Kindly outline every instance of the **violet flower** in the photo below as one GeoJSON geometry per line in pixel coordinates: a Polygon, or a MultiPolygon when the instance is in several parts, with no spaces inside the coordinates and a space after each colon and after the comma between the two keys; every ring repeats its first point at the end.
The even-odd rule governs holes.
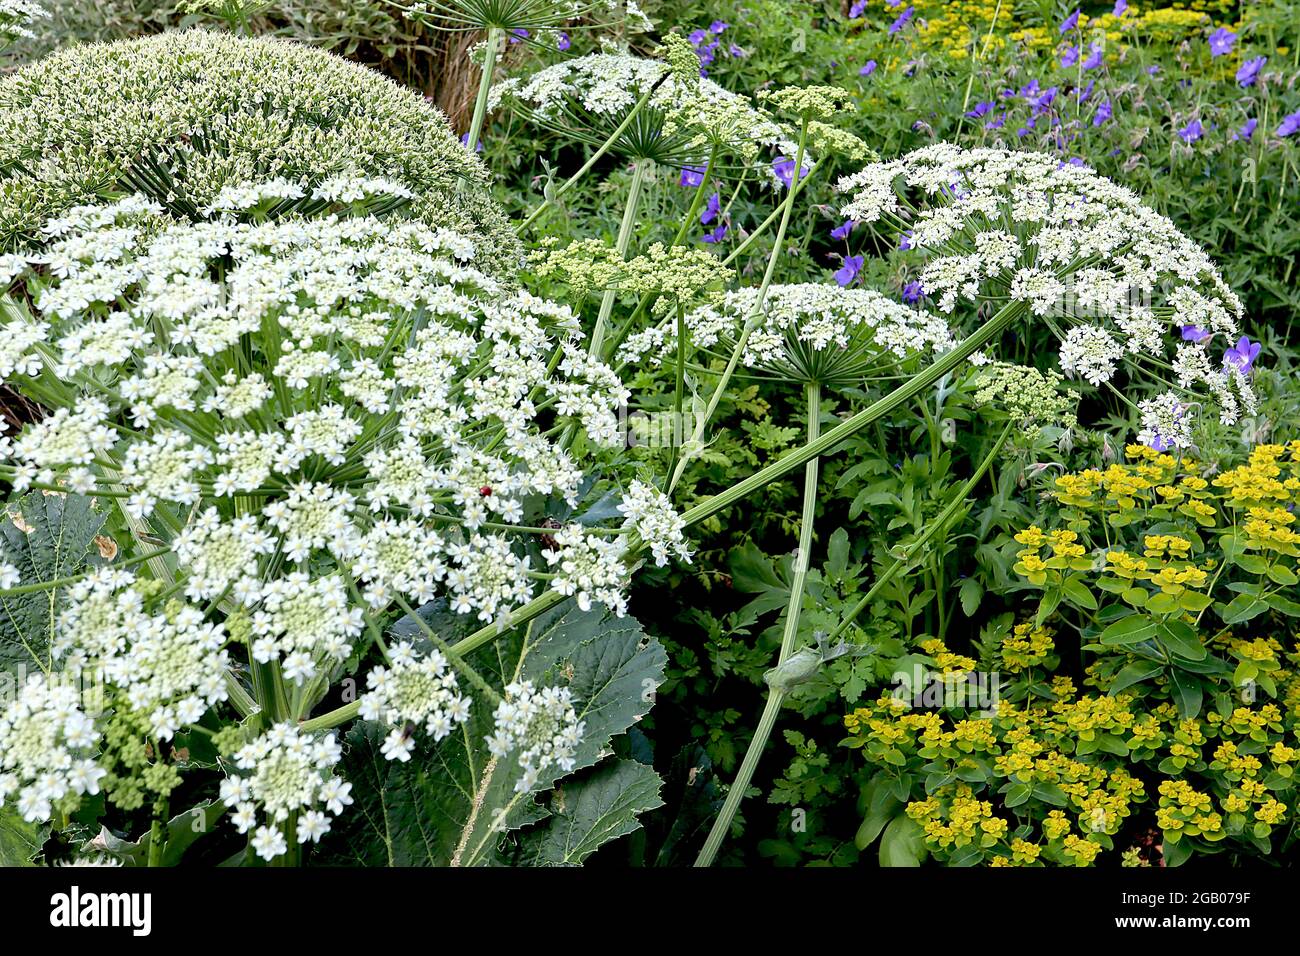
{"type": "Polygon", "coordinates": [[[1246,88],[1254,85],[1263,67],[1267,61],[1267,56],[1258,56],[1242,63],[1236,73],[1236,80],[1241,87],[1246,88]]]}
{"type": "Polygon", "coordinates": [[[706,225],[715,219],[719,213],[720,209],[720,195],[716,192],[711,194],[706,203],[705,209],[701,212],[699,219],[700,223],[706,225]]]}
{"type": "Polygon", "coordinates": [[[720,222],[716,228],[701,237],[704,243],[713,244],[721,242],[727,234],[728,230],[727,224],[720,222]]]}
{"type": "Polygon", "coordinates": [[[1233,347],[1227,350],[1224,355],[1224,363],[1233,365],[1243,374],[1250,372],[1256,359],[1261,351],[1261,343],[1251,343],[1247,336],[1242,336],[1233,347]]]}
{"type": "Polygon", "coordinates": [[[861,269],[864,261],[864,256],[845,256],[842,267],[834,273],[835,280],[842,287],[847,287],[854,281],[861,269]]]}
{"type": "Polygon", "coordinates": [[[1232,49],[1238,36],[1222,26],[1209,36],[1208,41],[1212,57],[1217,57],[1229,53],[1232,49]]]}

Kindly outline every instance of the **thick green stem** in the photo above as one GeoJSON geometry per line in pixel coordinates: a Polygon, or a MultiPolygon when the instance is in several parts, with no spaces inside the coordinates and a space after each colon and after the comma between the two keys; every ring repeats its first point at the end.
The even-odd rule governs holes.
{"type": "Polygon", "coordinates": [[[823,455],[851,436],[913,398],[960,365],[972,354],[999,336],[1024,311],[1023,303],[1013,301],[1007,303],[992,317],[960,344],[945,354],[902,386],[864,409],[812,442],[788,453],[776,462],[685,512],[682,517],[688,526],[710,517],[816,457],[823,455]]]}
{"type": "MultiPolygon", "coordinates": [[[[816,439],[789,453],[771,465],[684,513],[683,518],[687,526],[700,522],[811,460],[828,453],[839,444],[935,383],[940,378],[957,367],[973,353],[999,336],[1022,312],[1023,305],[1009,301],[1002,309],[960,344],[896,391],[888,395],[816,439]]],[[[452,645],[452,650],[464,655],[517,626],[531,620],[560,603],[564,599],[557,591],[549,590],[519,608],[499,623],[490,624],[452,645]]],[[[354,702],[303,723],[304,730],[316,730],[337,726],[356,716],[360,705],[354,702]]],[[[637,543],[629,543],[628,560],[634,560],[644,546],[637,543]]]]}
{"type": "MultiPolygon", "coordinates": [[[[748,318],[726,368],[711,396],[704,413],[696,423],[689,443],[691,452],[697,449],[736,368],[750,335],[761,319],[766,298],[784,242],[801,174],[806,142],[808,123],[805,119],[801,126],[790,187],[782,207],[781,219],[764,275],[756,296],[753,310],[748,318]]],[[[679,456],[665,492],[670,496],[680,480],[690,459],[690,454],[679,456]]]]}
{"type": "MultiPolygon", "coordinates": [[[[6,598],[55,589],[76,583],[92,575],[96,571],[92,571],[53,580],[18,586],[11,589],[0,590],[0,597],[6,598]]],[[[113,567],[124,568],[150,561],[158,557],[171,553],[172,548],[162,548],[118,563],[113,567]]]]}
{"type": "Polygon", "coordinates": [[[502,29],[494,26],[488,28],[481,76],[471,121],[466,137],[466,145],[472,156],[476,152],[485,119],[492,81],[503,33],[502,29]]]}
{"type": "Polygon", "coordinates": [[[434,632],[428,624],[408,603],[404,598],[398,595],[397,602],[403,610],[416,624],[427,639],[444,654],[460,674],[466,678],[478,691],[494,704],[500,703],[501,697],[463,658],[455,649],[434,632]]]}
{"type": "MultiPolygon", "coordinates": [[[[616,241],[615,251],[620,259],[626,259],[634,228],[643,184],[647,169],[650,164],[648,160],[638,160],[634,165],[630,184],[616,241]]],[[[600,356],[606,328],[617,294],[616,289],[608,289],[604,292],[589,348],[589,355],[600,356]]]]}
{"type": "MultiPolygon", "coordinates": [[[[785,693],[777,687],[769,687],[768,698],[756,729],[722,808],[695,862],[696,867],[711,866],[750,785],[754,772],[774,726],[785,693]]],[[[812,545],[817,495],[819,459],[814,457],[806,463],[798,549],[795,554],[790,594],[777,666],[784,664],[792,653],[797,639],[812,545]]],[[[820,430],[820,388],[815,382],[806,387],[807,409],[807,438],[810,443],[818,438],[820,430]]]]}
{"type": "Polygon", "coordinates": [[[683,412],[685,367],[688,331],[685,323],[685,308],[679,301],[677,306],[676,325],[677,348],[674,388],[673,415],[671,425],[668,475],[673,472],[681,440],[684,434],[683,412]]]}
{"type": "Polygon", "coordinates": [[[167,820],[169,801],[166,796],[159,796],[155,801],[153,808],[153,816],[150,829],[150,837],[147,858],[147,867],[158,867],[162,865],[165,840],[165,828],[167,820]]]}

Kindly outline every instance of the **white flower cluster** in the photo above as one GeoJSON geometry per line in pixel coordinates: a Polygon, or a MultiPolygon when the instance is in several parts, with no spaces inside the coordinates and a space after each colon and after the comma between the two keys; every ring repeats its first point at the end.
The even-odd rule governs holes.
{"type": "Polygon", "coordinates": [[[99,782],[107,773],[93,760],[101,736],[91,719],[80,708],[76,689],[73,685],[52,683],[39,675],[26,681],[15,699],[0,712],[0,807],[17,792],[16,808],[21,817],[30,822],[44,822],[51,817],[56,803],[69,796],[99,793],[99,782]]]}
{"type": "MultiPolygon", "coordinates": [[[[955,343],[945,321],[927,312],[910,308],[872,290],[808,283],[770,286],[760,322],[751,332],[741,356],[741,364],[787,380],[828,384],[860,383],[864,375],[916,355],[947,350],[955,343]]],[[[758,289],[743,288],[725,293],[717,303],[696,308],[685,317],[692,347],[707,349],[719,347],[727,358],[754,312],[758,289]]],[[[620,355],[625,361],[634,362],[647,353],[650,361],[658,365],[676,350],[676,331],[669,323],[629,336],[620,355]]]]}
{"type": "Polygon", "coordinates": [[[205,621],[202,610],[179,601],[169,601],[156,613],[147,609],[147,596],[130,572],[104,567],[68,588],[68,606],[60,615],[52,647],[55,656],[62,659],[66,673],[88,675],[119,689],[130,708],[147,718],[153,736],[168,741],[179,729],[196,723],[212,705],[227,698],[225,680],[229,659],[223,647],[228,637],[222,626],[205,621]]]}
{"type": "MultiPolygon", "coordinates": [[[[183,217],[247,208],[349,202],[362,193],[385,192],[388,205],[401,198],[424,223],[454,230],[482,248],[477,268],[498,277],[514,273],[522,253],[513,229],[490,194],[487,169],[463,146],[443,115],[426,98],[375,72],[308,45],[269,37],[245,37],[217,31],[171,30],[158,35],[118,42],[71,44],[0,79],[0,166],[7,170],[0,206],[0,248],[37,240],[41,223],[99,195],[103,183],[128,183],[183,217]],[[295,180],[307,169],[318,177],[310,187],[295,180]]],[[[26,9],[31,0],[2,0],[10,11],[26,9]]]]}
{"type": "Polygon", "coordinates": [[[0,49],[19,38],[33,39],[35,35],[30,28],[30,24],[37,19],[49,19],[50,13],[41,5],[31,0],[0,0],[0,49]]]}
{"type": "MultiPolygon", "coordinates": [[[[942,142],[869,167],[840,181],[838,189],[853,194],[842,214],[861,223],[885,219],[908,231],[906,246],[924,258],[919,284],[944,312],[951,312],[959,301],[1023,301],[1034,315],[1058,319],[1072,327],[1062,332],[1061,370],[1096,385],[1111,381],[1121,362],[1175,369],[1180,389],[1208,392],[1226,425],[1236,421],[1243,409],[1253,413],[1256,403],[1244,363],[1210,357],[1215,343],[1234,342],[1243,307],[1205,251],[1131,192],[1083,166],[1063,162],[1051,155],[982,148],[966,149],[942,142]]],[[[1171,392],[1158,403],[1169,410],[1180,401],[1171,392]]],[[[1186,424],[1175,433],[1186,436],[1186,424]]]]}
{"type": "Polygon", "coordinates": [[[575,764],[576,750],[583,737],[584,722],[579,721],[568,688],[546,687],[538,693],[530,681],[513,682],[505,688],[505,697],[496,709],[494,733],[487,738],[489,750],[495,757],[503,758],[518,750],[517,764],[524,771],[515,786],[515,792],[524,793],[538,786],[542,773],[553,766],[564,772],[572,770],[575,764]]]}
{"type": "MultiPolygon", "coordinates": [[[[139,196],[109,206],[75,207],[45,228],[51,240],[15,278],[26,284],[33,312],[13,319],[0,351],[8,382],[53,375],[83,392],[0,448],[0,470],[18,489],[62,486],[87,494],[117,486],[130,515],[179,527],[173,543],[190,600],[233,599],[250,613],[254,659],[279,662],[287,678],[301,684],[346,658],[369,610],[386,607],[398,593],[420,603],[444,593],[455,610],[492,622],[533,597],[532,569],[509,526],[521,523],[528,496],[560,497],[575,506],[585,467],[552,438],[569,422],[598,450],[619,447],[617,410],[630,397],[613,370],[585,354],[572,310],[521,292],[508,292],[472,265],[475,248],[461,237],[416,221],[368,216],[176,222],[139,196]]],[[[579,562],[604,545],[575,540],[565,547],[579,562]]],[[[598,598],[622,610],[611,580],[598,598]]],[[[329,187],[336,196],[353,196],[352,187],[339,181],[329,187]]],[[[357,194],[374,192],[374,180],[356,183],[357,194]]]]}
{"type": "Polygon", "coordinates": [[[391,667],[373,667],[367,678],[368,690],[359,700],[361,718],[390,725],[391,729],[380,751],[389,760],[409,761],[414,745],[414,730],[422,723],[426,733],[436,741],[443,740],[457,725],[469,720],[471,700],[460,692],[456,675],[443,654],[435,648],[421,657],[410,642],[401,642],[391,649],[389,656],[391,667]]]}
{"type": "Polygon", "coordinates": [[[233,808],[232,820],[240,834],[254,829],[251,845],[258,856],[268,861],[286,853],[288,845],[283,825],[292,814],[297,814],[296,832],[292,835],[299,844],[318,841],[329,831],[333,819],[352,803],[351,785],[332,773],[342,753],[333,733],[317,739],[288,723],[278,723],[233,754],[233,764],[241,773],[231,773],[221,782],[220,797],[227,807],[233,808]],[[259,809],[265,822],[259,825],[259,809]]]}
{"type": "Polygon", "coordinates": [[[564,596],[574,596],[578,607],[585,612],[591,609],[593,599],[613,610],[619,618],[626,614],[626,599],[624,595],[629,572],[623,560],[627,547],[625,538],[603,539],[599,536],[586,534],[579,525],[571,524],[555,532],[553,536],[554,546],[542,551],[542,555],[554,570],[550,587],[564,596]]]}
{"type": "Polygon", "coordinates": [[[630,526],[650,549],[658,566],[665,566],[673,556],[689,563],[694,555],[684,536],[685,522],[673,507],[668,496],[652,485],[639,479],[633,479],[617,508],[626,518],[626,526],[630,526]]]}
{"type": "MultiPolygon", "coordinates": [[[[668,63],[619,53],[598,53],[578,57],[543,68],[525,82],[507,80],[494,91],[499,99],[509,95],[542,123],[560,126],[580,135],[593,127],[611,132],[639,99],[663,78],[647,105],[646,122],[625,135],[620,148],[639,157],[677,164],[696,163],[702,166],[712,147],[738,158],[744,166],[757,166],[762,159],[770,182],[778,182],[770,163],[774,150],[793,158],[796,148],[780,125],[742,96],[729,91],[704,77],[688,82],[670,74],[668,63]]],[[[812,157],[807,155],[805,165],[812,167],[812,157]]],[[[729,161],[723,157],[718,164],[724,168],[729,161]]]]}

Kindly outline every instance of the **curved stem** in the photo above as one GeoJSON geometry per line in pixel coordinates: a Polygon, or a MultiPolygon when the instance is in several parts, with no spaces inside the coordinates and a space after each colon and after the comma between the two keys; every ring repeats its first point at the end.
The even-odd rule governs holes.
{"type": "Polygon", "coordinates": [[[409,604],[399,593],[395,599],[407,616],[413,620],[426,638],[447,657],[456,669],[481,693],[494,704],[501,703],[501,697],[463,658],[455,649],[434,632],[428,624],[409,604]]]}
{"type": "MultiPolygon", "coordinates": [[[[758,290],[753,309],[736,344],[728,364],[712,394],[704,413],[696,423],[688,444],[693,448],[698,445],[728,385],[746,345],[748,338],[761,319],[766,298],[784,242],[798,185],[801,181],[802,164],[805,151],[808,123],[806,118],[801,125],[791,184],[782,207],[780,222],[761,285],[758,290]]],[[[683,455],[678,458],[665,492],[670,496],[681,478],[690,459],[690,455],[683,455]]]]}
{"type": "Polygon", "coordinates": [[[1024,308],[1022,302],[1007,303],[983,325],[959,344],[905,384],[843,422],[816,440],[788,453],[776,462],[683,513],[683,521],[689,526],[709,517],[816,457],[824,454],[858,431],[907,402],[965,361],[970,355],[993,340],[1021,314],[1024,308]]]}
{"type": "MultiPolygon", "coordinates": [[[[638,160],[634,165],[630,184],[616,241],[615,251],[620,259],[626,259],[637,214],[643,184],[649,160],[638,160]]],[[[616,289],[607,289],[603,294],[599,312],[589,347],[589,355],[600,356],[604,340],[605,331],[617,294],[616,289]]]]}
{"type": "MultiPolygon", "coordinates": [[[[1023,311],[1022,303],[1008,302],[998,312],[960,344],[904,385],[819,437],[792,451],[774,463],[684,513],[683,519],[687,527],[700,522],[811,460],[828,453],[839,444],[930,386],[1004,331],[1023,311]]],[[[487,625],[453,645],[452,650],[463,655],[485,644],[514,627],[531,620],[560,603],[564,598],[557,591],[548,590],[519,608],[499,622],[487,625]]],[[[339,725],[357,715],[359,705],[354,702],[303,723],[304,730],[323,729],[339,725]]],[[[636,540],[628,542],[627,559],[633,561],[645,545],[636,540]]]]}
{"type": "Polygon", "coordinates": [[[500,27],[493,26],[488,28],[481,77],[471,121],[466,137],[466,146],[472,157],[476,152],[486,114],[487,103],[491,89],[493,76],[503,33],[500,27]]]}
{"type": "MultiPolygon", "coordinates": [[[[763,713],[721,810],[694,864],[697,868],[711,866],[750,784],[754,772],[774,726],[785,692],[774,686],[768,688],[768,697],[763,713]]],[[[795,553],[791,588],[777,666],[784,664],[792,653],[797,639],[812,543],[817,494],[819,459],[814,457],[806,464],[798,548],[795,553]]],[[[810,442],[817,439],[820,429],[820,386],[814,382],[806,386],[807,412],[807,437],[810,442]]]]}

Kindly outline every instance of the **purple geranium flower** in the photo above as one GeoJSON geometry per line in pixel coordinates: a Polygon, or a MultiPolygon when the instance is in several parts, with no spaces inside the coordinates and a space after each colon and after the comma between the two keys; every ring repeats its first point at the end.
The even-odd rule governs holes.
{"type": "Polygon", "coordinates": [[[1076,45],[1071,45],[1062,55],[1060,61],[1060,68],[1068,68],[1074,65],[1078,61],[1080,54],[1080,47],[1076,45]]]}
{"type": "Polygon", "coordinates": [[[719,194],[715,192],[707,199],[704,211],[700,213],[699,220],[701,224],[708,224],[716,218],[720,210],[720,198],[719,194]]]}
{"type": "Polygon", "coordinates": [[[984,127],[988,130],[996,130],[1004,127],[1008,112],[1004,111],[996,117],[985,122],[984,127]]]}
{"type": "Polygon", "coordinates": [[[1108,98],[1100,103],[1094,113],[1092,124],[1095,128],[1103,125],[1112,118],[1113,112],[1110,99],[1108,98]]]}
{"type": "Polygon", "coordinates": [[[847,219],[842,224],[831,231],[830,234],[832,238],[838,241],[847,240],[850,234],[857,224],[853,219],[847,219]]]}
{"type": "Polygon", "coordinates": [[[856,0],[851,6],[849,10],[849,18],[854,19],[862,17],[867,6],[867,0],[856,0]]]}
{"type": "Polygon", "coordinates": [[[913,248],[911,241],[913,234],[912,230],[906,230],[900,237],[898,248],[901,251],[909,250],[913,248]]]}
{"type": "Polygon", "coordinates": [[[888,33],[891,35],[898,33],[911,19],[914,15],[915,11],[913,7],[909,5],[895,20],[888,29],[888,33]]]}
{"type": "Polygon", "coordinates": [[[682,187],[699,187],[703,182],[705,167],[690,166],[686,166],[681,169],[681,173],[679,182],[682,187]]]}
{"type": "Polygon", "coordinates": [[[701,237],[703,242],[710,244],[715,244],[721,242],[726,235],[728,230],[727,224],[720,222],[716,228],[701,237]]]}
{"type": "Polygon", "coordinates": [[[1146,71],[1148,75],[1152,75],[1153,76],[1159,73],[1160,69],[1159,65],[1154,64],[1149,66],[1146,71]]]}
{"type": "Polygon", "coordinates": [[[1236,79],[1239,85],[1245,88],[1254,85],[1262,68],[1267,61],[1267,56],[1259,56],[1243,62],[1236,73],[1236,79]]]}
{"type": "Polygon", "coordinates": [[[567,33],[559,32],[557,39],[557,48],[561,51],[566,51],[570,49],[571,45],[571,40],[567,33]]]}
{"type": "Polygon", "coordinates": [[[1034,116],[1038,116],[1049,108],[1058,92],[1058,87],[1054,86],[1044,90],[1036,96],[1032,97],[1028,100],[1034,116]]]}
{"type": "Polygon", "coordinates": [[[1127,0],[1116,0],[1112,12],[1112,17],[1121,18],[1128,8],[1127,0]]]}
{"type": "Polygon", "coordinates": [[[518,29],[511,30],[509,43],[514,44],[518,43],[525,39],[529,38],[530,34],[527,29],[520,28],[518,29]]]}
{"type": "Polygon", "coordinates": [[[924,296],[920,282],[915,280],[908,283],[903,287],[901,295],[903,302],[910,304],[914,304],[919,301],[924,296]]]}
{"type": "Polygon", "coordinates": [[[981,101],[972,109],[966,112],[965,116],[969,118],[981,118],[991,112],[995,104],[991,101],[981,101]]]}
{"type": "Polygon", "coordinates": [[[1187,144],[1193,143],[1203,137],[1204,129],[1199,119],[1193,119],[1186,124],[1183,128],[1179,130],[1177,135],[1187,144]]]}
{"type": "Polygon", "coordinates": [[[842,287],[847,287],[854,281],[861,269],[864,261],[864,256],[849,256],[844,258],[842,267],[834,273],[835,280],[842,287]]]}
{"type": "Polygon", "coordinates": [[[731,42],[728,47],[728,54],[734,58],[743,58],[747,55],[745,50],[735,43],[731,42]]]}
{"type": "MultiPolygon", "coordinates": [[[[778,179],[788,188],[792,185],[795,164],[794,159],[779,155],[773,164],[773,170],[778,179]]],[[[798,175],[800,179],[805,178],[809,172],[809,167],[805,164],[798,175]]]]}
{"type": "Polygon", "coordinates": [[[1276,135],[1283,138],[1291,136],[1300,130],[1300,110],[1299,110],[1284,117],[1282,121],[1276,130],[1276,135]]]}
{"type": "Polygon", "coordinates": [[[691,44],[698,49],[709,39],[709,35],[704,29],[700,28],[693,31],[688,35],[688,39],[691,44]]]}
{"type": "Polygon", "coordinates": [[[716,35],[725,31],[730,25],[724,21],[716,20],[711,23],[709,28],[710,32],[716,35]]]}
{"type": "Polygon", "coordinates": [[[1180,327],[1182,340],[1196,343],[1202,342],[1210,337],[1211,333],[1194,324],[1187,324],[1180,327]]]}
{"type": "Polygon", "coordinates": [[[1233,347],[1227,350],[1224,355],[1224,364],[1234,366],[1243,374],[1251,371],[1253,365],[1261,350],[1261,343],[1251,343],[1247,336],[1242,336],[1233,347]]]}
{"type": "Polygon", "coordinates": [[[1080,10],[1076,8],[1076,10],[1066,18],[1059,26],[1059,33],[1064,34],[1075,29],[1078,25],[1080,14],[1080,10]]]}
{"type": "Polygon", "coordinates": [[[873,58],[872,60],[868,60],[866,64],[860,68],[859,75],[863,77],[867,77],[874,73],[877,68],[877,63],[873,58]]]}
{"type": "Polygon", "coordinates": [[[1240,128],[1232,134],[1231,141],[1248,140],[1252,139],[1255,130],[1258,124],[1258,120],[1254,118],[1249,118],[1240,128]]]}
{"type": "Polygon", "coordinates": [[[1090,47],[1090,51],[1089,55],[1084,61],[1082,65],[1085,70],[1091,70],[1101,66],[1104,61],[1104,49],[1102,45],[1094,42],[1090,47]]]}
{"type": "Polygon", "coordinates": [[[1232,49],[1238,36],[1222,26],[1209,36],[1208,41],[1212,57],[1217,57],[1229,53],[1232,49]]]}
{"type": "MultiPolygon", "coordinates": [[[[468,144],[469,133],[467,132],[460,137],[460,141],[463,146],[467,146],[468,144]]],[[[480,140],[476,145],[476,152],[482,152],[484,148],[482,141],[480,140]]]]}

